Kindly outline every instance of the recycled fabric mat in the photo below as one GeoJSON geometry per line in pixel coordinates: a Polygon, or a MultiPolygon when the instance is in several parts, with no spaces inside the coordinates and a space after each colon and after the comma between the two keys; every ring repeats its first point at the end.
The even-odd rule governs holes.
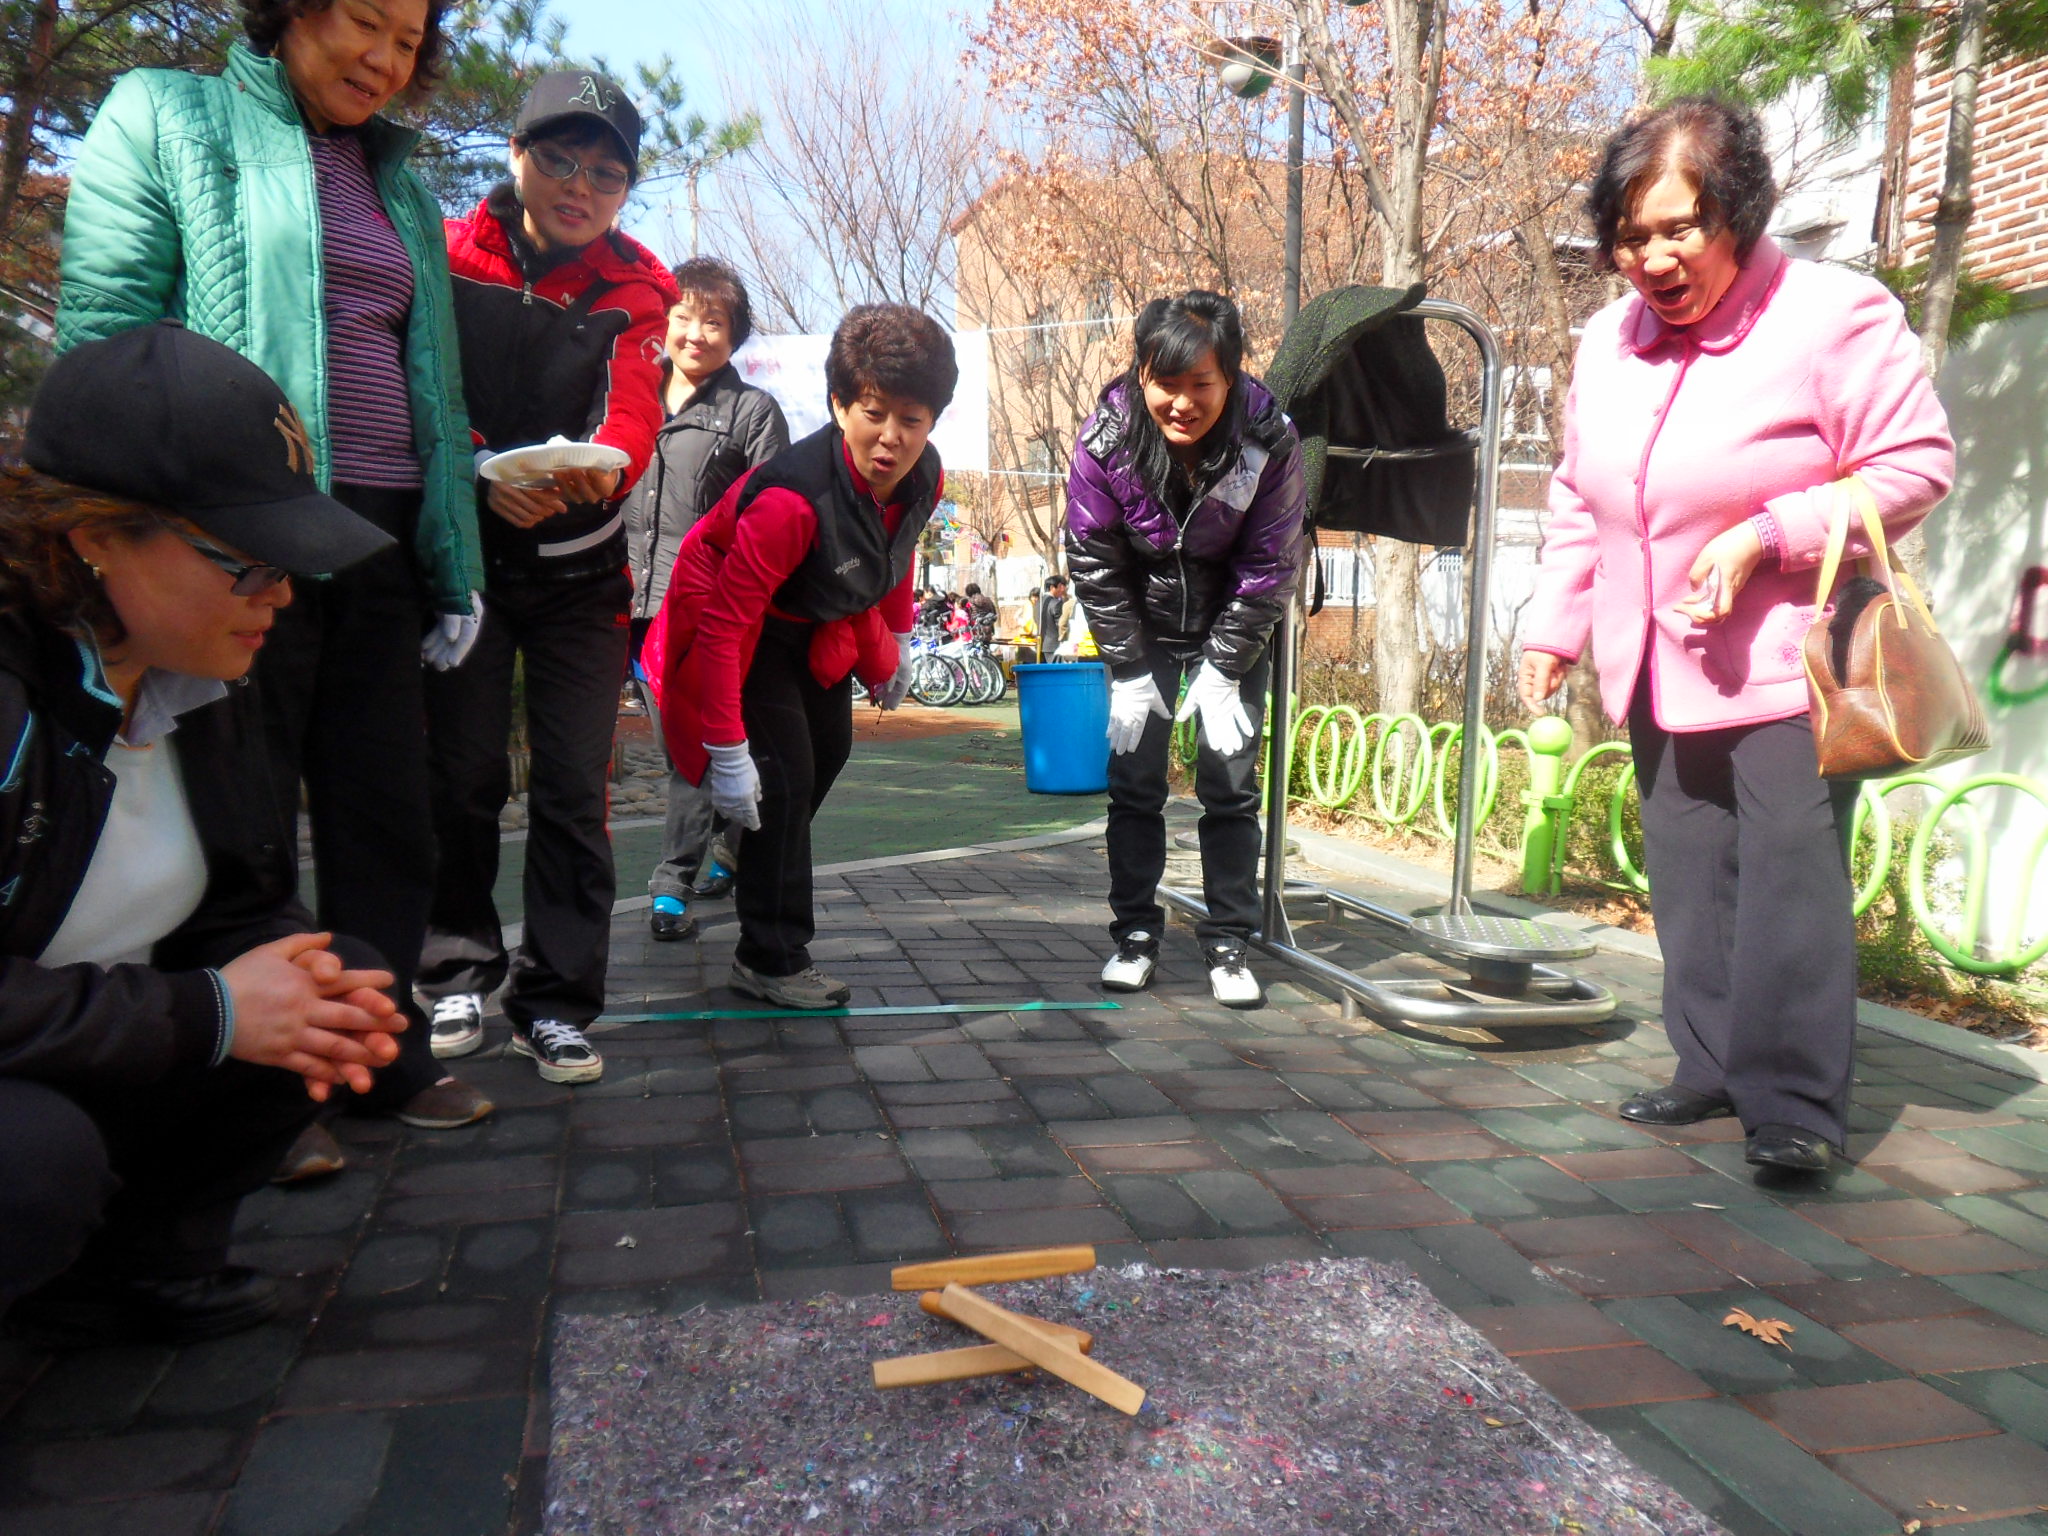
{"type": "Polygon", "coordinates": [[[785,1532],[1037,1536],[1041,1533],[1473,1536],[1568,1532],[1581,1536],[1709,1536],[1720,1529],[1622,1456],[1447,1310],[1403,1267],[1335,1259],[1243,1274],[1131,1268],[984,1288],[1000,1305],[1093,1332],[1093,1358],[1150,1389],[1134,1420],[1055,1378],[1036,1372],[884,1392],[872,1387],[873,1359],[984,1343],[957,1324],[923,1315],[913,1294],[758,1305],[668,1318],[568,1317],[559,1321],[552,1366],[554,1415],[545,1529],[549,1536],[662,1536],[666,1533],[785,1532]]]}

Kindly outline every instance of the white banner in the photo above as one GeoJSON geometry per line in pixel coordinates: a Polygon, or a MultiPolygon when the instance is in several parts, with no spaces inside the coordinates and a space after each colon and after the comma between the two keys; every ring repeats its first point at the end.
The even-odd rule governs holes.
{"type": "MultiPolygon", "coordinates": [[[[831,337],[823,335],[756,335],[735,354],[734,362],[744,380],[773,394],[786,416],[793,441],[825,426],[828,419],[825,361],[831,337]]],[[[952,337],[960,375],[954,399],[936,423],[931,439],[947,469],[984,474],[988,468],[988,409],[989,349],[986,331],[953,332],[952,337]]]]}

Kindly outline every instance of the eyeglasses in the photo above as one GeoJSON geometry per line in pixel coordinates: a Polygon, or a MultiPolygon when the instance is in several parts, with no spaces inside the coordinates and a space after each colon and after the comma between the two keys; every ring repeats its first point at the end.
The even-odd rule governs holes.
{"type": "Polygon", "coordinates": [[[218,568],[233,577],[230,590],[233,595],[246,597],[262,594],[289,580],[292,573],[279,566],[241,561],[203,538],[166,522],[164,527],[218,568]]]}
{"type": "Polygon", "coordinates": [[[580,171],[593,192],[602,195],[615,195],[625,190],[630,180],[630,173],[613,165],[597,163],[586,164],[565,153],[546,144],[535,144],[526,151],[527,156],[542,175],[554,180],[568,182],[580,171]]]}

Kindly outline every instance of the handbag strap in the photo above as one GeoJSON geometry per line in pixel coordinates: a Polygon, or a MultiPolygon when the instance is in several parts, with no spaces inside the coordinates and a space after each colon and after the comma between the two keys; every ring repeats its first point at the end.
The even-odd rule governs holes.
{"type": "Polygon", "coordinates": [[[1851,504],[1860,516],[1871,551],[1866,562],[1897,598],[1901,589],[1931,629],[1938,629],[1922,594],[1888,545],[1873,493],[1857,474],[1834,482],[1835,509],[1819,575],[1815,608],[1824,608],[1830,599],[1846,545],[1851,504]]]}

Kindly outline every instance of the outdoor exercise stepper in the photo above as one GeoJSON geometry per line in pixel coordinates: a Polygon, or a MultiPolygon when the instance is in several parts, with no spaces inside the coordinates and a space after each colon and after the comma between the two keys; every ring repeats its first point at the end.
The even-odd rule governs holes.
{"type": "MultiPolygon", "coordinates": [[[[1425,298],[1385,309],[1351,341],[1355,350],[1375,346],[1378,326],[1398,313],[1455,324],[1473,339],[1481,358],[1481,418],[1477,434],[1476,504],[1468,563],[1466,688],[1451,896],[1441,912],[1417,918],[1340,890],[1286,878],[1286,785],[1290,782],[1291,712],[1297,631],[1296,603],[1289,603],[1273,636],[1262,923],[1251,944],[1336,994],[1347,1018],[1366,1010],[1382,1018],[1435,1027],[1555,1026],[1596,1024],[1613,1014],[1617,1001],[1609,990],[1556,968],[1557,963],[1593,954],[1594,941],[1548,923],[1476,912],[1470,900],[1477,803],[1482,785],[1477,744],[1482,740],[1490,573],[1495,542],[1502,408],[1502,368],[1497,341],[1480,315],[1460,303],[1425,298]],[[1466,970],[1466,986],[1435,978],[1367,978],[1296,946],[1286,907],[1288,896],[1320,900],[1331,920],[1357,915],[1396,931],[1402,940],[1466,970]]],[[[1330,444],[1331,458],[1392,463],[1472,450],[1470,433],[1443,446],[1418,448],[1330,444]]],[[[1162,884],[1159,900],[1199,918],[1207,908],[1197,893],[1162,884]]],[[[1307,395],[1324,380],[1308,379],[1299,393],[1307,395]]]]}

